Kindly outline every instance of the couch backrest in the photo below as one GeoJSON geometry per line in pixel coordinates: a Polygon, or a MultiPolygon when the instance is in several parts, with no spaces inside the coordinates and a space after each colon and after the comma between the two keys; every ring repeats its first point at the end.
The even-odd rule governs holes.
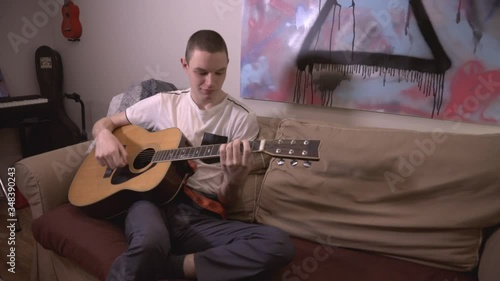
{"type": "Polygon", "coordinates": [[[277,226],[294,236],[330,245],[366,250],[443,268],[466,271],[475,268],[478,262],[483,228],[500,223],[500,148],[500,134],[476,135],[445,133],[439,131],[423,132],[390,129],[358,128],[289,120],[281,121],[277,130],[276,138],[321,139],[320,160],[310,168],[292,167],[288,161],[281,167],[273,158],[263,180],[261,188],[246,187],[244,193],[255,193],[254,213],[256,222],[277,226]]]}

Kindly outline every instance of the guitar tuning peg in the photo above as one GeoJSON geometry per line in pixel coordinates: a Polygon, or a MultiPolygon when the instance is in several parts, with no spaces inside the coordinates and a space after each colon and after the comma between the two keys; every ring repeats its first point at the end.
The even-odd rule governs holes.
{"type": "Polygon", "coordinates": [[[313,164],[309,161],[305,161],[303,165],[305,166],[303,167],[310,168],[312,165],[313,164]]]}
{"type": "Polygon", "coordinates": [[[291,163],[291,164],[294,168],[298,163],[298,161],[296,160],[292,160],[291,163]]]}
{"type": "Polygon", "coordinates": [[[280,159],[278,159],[277,163],[280,167],[281,166],[285,164],[285,162],[281,157],[280,159]]]}

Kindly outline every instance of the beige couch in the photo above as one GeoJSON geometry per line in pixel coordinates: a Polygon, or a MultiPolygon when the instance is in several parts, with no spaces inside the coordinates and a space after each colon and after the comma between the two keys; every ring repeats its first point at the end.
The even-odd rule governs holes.
{"type": "MultiPolygon", "coordinates": [[[[495,231],[500,221],[500,134],[476,135],[445,134],[437,130],[429,133],[391,129],[351,128],[331,123],[286,119],[259,118],[262,139],[318,139],[322,141],[320,148],[320,160],[307,169],[301,163],[293,167],[287,159],[284,166],[265,154],[256,154],[256,164],[243,190],[244,195],[236,205],[229,210],[229,219],[273,225],[291,233],[298,253],[290,265],[274,275],[269,280],[398,280],[413,281],[476,280],[487,281],[500,280],[500,269],[496,263],[500,260],[500,231],[495,231]]],[[[37,240],[32,269],[32,280],[93,280],[104,280],[109,265],[115,256],[125,249],[126,243],[119,229],[106,222],[86,217],[79,209],[68,204],[67,194],[72,179],[85,155],[87,142],[24,159],[15,165],[19,188],[29,201],[34,219],[33,232],[37,240]]]]}

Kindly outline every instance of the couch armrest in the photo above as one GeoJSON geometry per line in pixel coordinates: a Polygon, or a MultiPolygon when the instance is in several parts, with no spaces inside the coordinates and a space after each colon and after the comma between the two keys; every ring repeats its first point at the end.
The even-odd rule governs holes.
{"type": "Polygon", "coordinates": [[[16,181],[18,189],[27,199],[31,207],[33,219],[40,217],[43,213],[68,201],[67,195],[70,185],[75,174],[86,155],[86,151],[90,144],[90,141],[82,143],[76,144],[23,159],[15,164],[16,172],[16,181]]]}
{"type": "Polygon", "coordinates": [[[478,277],[479,281],[498,281],[500,274],[500,267],[498,266],[498,262],[500,259],[500,226],[496,226],[492,231],[494,231],[488,235],[488,238],[485,242],[484,248],[481,257],[478,269],[478,277]]]}

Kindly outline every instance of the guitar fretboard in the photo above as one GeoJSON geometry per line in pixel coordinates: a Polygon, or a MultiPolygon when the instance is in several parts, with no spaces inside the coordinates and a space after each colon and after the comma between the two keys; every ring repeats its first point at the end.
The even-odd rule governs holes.
{"type": "MultiPolygon", "coordinates": [[[[155,152],[152,158],[152,162],[178,161],[179,160],[202,159],[219,157],[220,154],[219,150],[221,145],[219,143],[214,145],[207,145],[196,147],[187,147],[174,149],[164,150],[160,150],[155,152]]],[[[250,141],[251,151],[256,152],[261,150],[261,140],[250,141]]]]}

